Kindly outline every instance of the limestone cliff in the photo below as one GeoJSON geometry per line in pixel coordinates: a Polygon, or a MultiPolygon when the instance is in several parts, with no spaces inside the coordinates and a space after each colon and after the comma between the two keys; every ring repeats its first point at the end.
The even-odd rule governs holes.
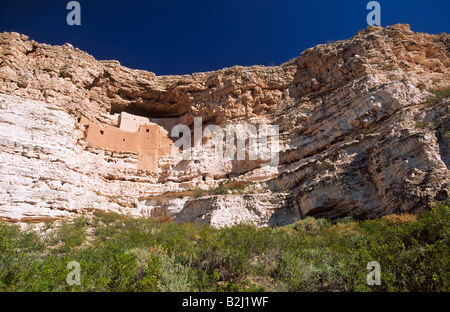
{"type": "Polygon", "coordinates": [[[339,217],[349,215],[368,217],[423,209],[429,201],[447,199],[449,194],[450,134],[449,97],[435,97],[430,91],[450,89],[450,36],[446,34],[434,35],[412,32],[407,24],[385,27],[370,27],[357,33],[353,38],[308,49],[297,58],[278,66],[237,66],[216,71],[179,76],[157,76],[150,72],[125,68],[116,61],[99,61],[69,44],[54,46],[38,43],[18,33],[0,33],[0,218],[7,220],[30,220],[65,217],[94,209],[112,210],[135,215],[169,217],[178,222],[192,221],[224,226],[240,222],[252,222],[260,226],[291,223],[294,219],[309,216],[339,217]],[[172,117],[193,129],[194,117],[203,117],[203,123],[223,126],[230,123],[274,124],[280,127],[279,166],[265,168],[257,161],[227,161],[215,162],[208,158],[185,160],[167,155],[159,157],[157,170],[143,170],[138,167],[140,155],[134,151],[106,149],[91,145],[78,121],[81,116],[100,127],[118,127],[117,115],[123,112],[151,119],[172,117]]]}

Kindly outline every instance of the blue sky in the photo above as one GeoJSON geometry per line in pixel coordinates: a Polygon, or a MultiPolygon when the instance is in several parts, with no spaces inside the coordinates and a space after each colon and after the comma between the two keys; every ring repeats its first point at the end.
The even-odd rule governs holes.
{"type": "MultiPolygon", "coordinates": [[[[171,0],[151,1],[79,0],[81,7],[81,26],[69,26],[66,22],[68,0],[38,1],[34,0],[0,1],[0,31],[14,31],[25,34],[38,42],[63,45],[66,41],[100,60],[113,59],[119,60],[122,65],[137,69],[150,70],[158,75],[191,73],[214,70],[235,65],[278,65],[298,56],[305,49],[329,41],[346,39],[367,26],[366,17],[369,12],[366,7],[369,0],[330,1],[262,0],[197,0],[183,1],[171,0]]],[[[436,0],[418,1],[380,0],[382,26],[398,23],[409,23],[413,31],[435,33],[450,32],[450,0],[436,0]]]]}

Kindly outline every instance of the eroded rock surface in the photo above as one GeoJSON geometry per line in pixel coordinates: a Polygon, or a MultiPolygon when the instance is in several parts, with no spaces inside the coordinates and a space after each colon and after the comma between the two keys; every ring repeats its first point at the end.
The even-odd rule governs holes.
{"type": "Polygon", "coordinates": [[[291,223],[294,219],[309,216],[339,217],[349,215],[369,217],[392,213],[420,211],[430,201],[447,199],[449,193],[450,135],[449,98],[432,99],[431,89],[450,89],[450,36],[446,34],[434,35],[412,32],[407,24],[385,27],[368,27],[350,39],[308,49],[297,58],[278,66],[237,66],[216,71],[179,76],[156,76],[150,72],[129,69],[114,61],[99,61],[69,44],[54,46],[38,43],[18,33],[0,33],[0,218],[6,220],[37,220],[72,216],[83,211],[101,209],[146,216],[169,217],[178,222],[192,221],[220,226],[249,222],[262,226],[291,223]],[[222,127],[229,123],[274,124],[280,127],[279,166],[262,168],[259,161],[215,161],[209,157],[186,160],[170,155],[159,157],[157,171],[138,169],[139,154],[132,151],[116,151],[94,147],[87,142],[77,121],[81,116],[101,127],[118,127],[115,116],[122,112],[156,120],[170,116],[193,129],[194,117],[202,117],[204,125],[216,124],[222,127]],[[229,188],[228,192],[212,195],[219,184],[229,188]]]}

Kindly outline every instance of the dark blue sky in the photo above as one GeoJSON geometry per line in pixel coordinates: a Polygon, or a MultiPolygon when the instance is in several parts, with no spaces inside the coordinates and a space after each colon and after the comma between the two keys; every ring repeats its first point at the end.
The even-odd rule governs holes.
{"type": "MultiPolygon", "coordinates": [[[[0,1],[0,31],[14,31],[25,34],[39,42],[59,45],[68,42],[92,55],[98,60],[115,59],[125,66],[152,71],[158,75],[169,74],[186,74],[195,72],[215,70],[236,65],[278,65],[299,55],[305,49],[327,41],[347,39],[367,26],[366,17],[369,12],[365,7],[370,0],[322,1],[275,0],[198,0],[180,1],[172,0],[150,1],[79,0],[81,7],[81,26],[69,26],[66,22],[68,0],[39,1],[33,0],[0,1]]],[[[414,31],[437,33],[450,32],[450,0],[409,1],[391,0],[380,0],[382,26],[398,23],[409,23],[414,31]]]]}

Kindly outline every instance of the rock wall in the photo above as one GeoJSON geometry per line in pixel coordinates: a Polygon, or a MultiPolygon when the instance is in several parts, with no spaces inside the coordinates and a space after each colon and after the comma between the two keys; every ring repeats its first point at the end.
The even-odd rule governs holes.
{"type": "Polygon", "coordinates": [[[309,216],[339,217],[348,215],[370,217],[393,213],[421,211],[429,201],[448,199],[449,190],[449,115],[449,98],[433,98],[432,89],[450,88],[450,36],[446,34],[434,35],[412,32],[407,24],[385,27],[370,27],[357,33],[353,38],[308,49],[297,58],[278,66],[233,67],[211,72],[179,76],[157,76],[149,72],[125,68],[116,61],[100,61],[68,44],[57,46],[41,44],[15,33],[0,33],[0,136],[2,147],[0,154],[0,218],[11,220],[22,220],[67,217],[82,211],[101,209],[154,217],[171,217],[178,222],[194,221],[224,226],[240,222],[251,222],[261,226],[291,223],[294,219],[309,216]],[[77,124],[78,117],[83,116],[102,130],[117,126],[118,114],[125,112],[153,121],[165,117],[178,122],[193,128],[194,117],[202,116],[204,125],[216,124],[222,127],[229,123],[272,124],[280,126],[280,150],[278,167],[269,167],[246,161],[216,161],[207,155],[188,160],[163,153],[157,157],[157,171],[140,166],[139,151],[90,144],[77,124]],[[213,195],[220,184],[227,192],[213,195]]]}

